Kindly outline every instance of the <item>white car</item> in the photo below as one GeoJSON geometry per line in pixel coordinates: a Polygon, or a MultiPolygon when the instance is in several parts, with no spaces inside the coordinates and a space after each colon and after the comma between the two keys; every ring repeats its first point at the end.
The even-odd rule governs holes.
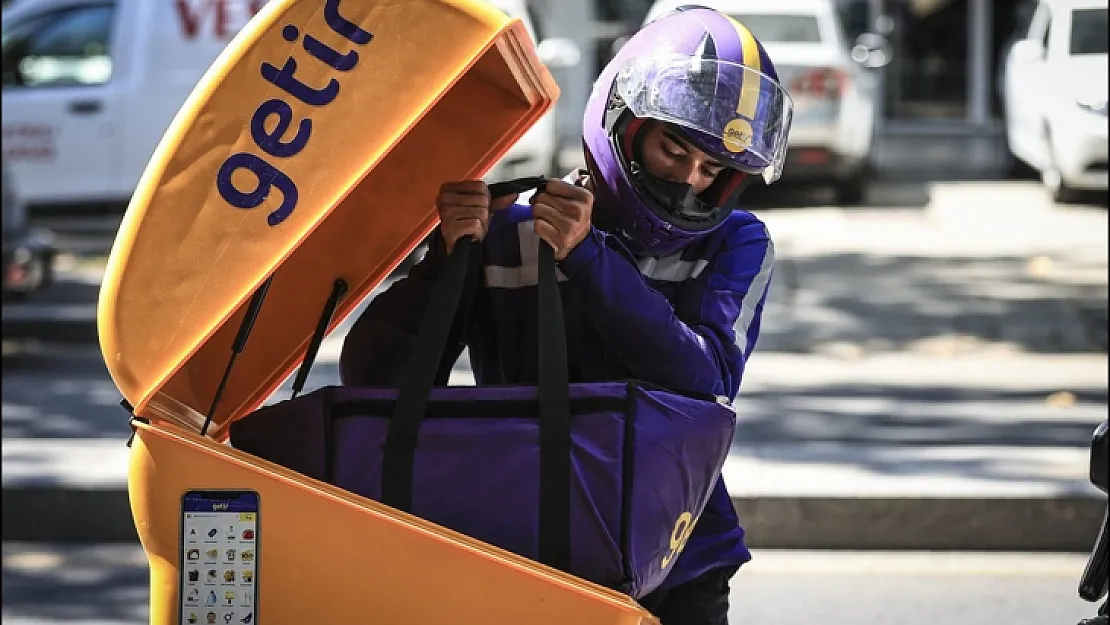
{"type": "MultiPolygon", "coordinates": [[[[834,0],[701,0],[698,4],[726,13],[744,24],[763,45],[776,67],[780,81],[793,99],[795,107],[782,182],[816,182],[834,185],[839,204],[852,204],[862,202],[870,176],[869,156],[873,140],[876,108],[875,79],[865,67],[853,59],[853,53],[846,40],[834,0]]],[[[648,12],[645,23],[690,2],[686,0],[658,0],[648,12]]]]}
{"type": "Polygon", "coordinates": [[[1012,46],[1005,60],[1003,87],[1007,139],[1012,154],[1038,171],[1056,201],[1069,201],[1080,190],[1104,190],[1108,189],[1107,140],[1108,1],[1104,0],[1041,0],[1023,37],[1012,46]]]}

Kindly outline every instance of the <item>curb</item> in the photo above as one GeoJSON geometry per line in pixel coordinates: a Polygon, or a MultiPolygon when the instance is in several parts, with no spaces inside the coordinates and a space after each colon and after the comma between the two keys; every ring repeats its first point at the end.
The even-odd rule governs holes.
{"type": "MultiPolygon", "coordinates": [[[[750,548],[778,549],[1090,552],[1108,507],[1105,500],[1095,497],[1074,496],[1047,498],[776,497],[733,497],[733,502],[746,529],[750,548]]],[[[85,488],[38,486],[5,486],[2,497],[2,541],[73,543],[133,543],[138,541],[131,516],[126,488],[85,488]]]]}
{"type": "Polygon", "coordinates": [[[1093,548],[1107,510],[1106,500],[1095,497],[1066,496],[1037,498],[944,498],[850,497],[831,498],[783,497],[732,498],[747,533],[749,546],[755,548],[782,549],[992,551],[1087,552],[1093,548]]]}

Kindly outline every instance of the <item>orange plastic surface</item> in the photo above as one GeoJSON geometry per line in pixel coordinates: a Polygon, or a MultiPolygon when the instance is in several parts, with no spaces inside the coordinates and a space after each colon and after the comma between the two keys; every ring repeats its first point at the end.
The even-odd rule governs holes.
{"type": "Polygon", "coordinates": [[[128,485],[133,517],[151,569],[151,624],[178,624],[181,499],[189,489],[250,489],[260,493],[257,622],[266,624],[644,625],[658,622],[630,598],[222,445],[228,422],[261,404],[301,360],[336,277],[351,285],[332,322],[334,328],[435,225],[434,199],[442,181],[480,177],[551,106],[558,93],[520,23],[477,0],[273,0],[251,21],[211,68],[177,116],[144,173],[112,250],[99,301],[98,320],[102,350],[113,380],[141,418],[131,450],[128,485]],[[243,353],[239,356],[208,438],[197,433],[229,358],[248,300],[270,275],[273,281],[243,353]],[[296,203],[280,188],[252,196],[261,180],[281,180],[277,171],[296,187],[296,203]],[[290,74],[309,89],[297,96],[281,73],[296,64],[290,74]],[[258,177],[240,165],[263,161],[274,169],[258,177]],[[326,14],[329,6],[352,25],[346,26],[326,14]]]}
{"type": "Polygon", "coordinates": [[[190,488],[250,489],[260,493],[257,622],[274,625],[310,623],[316,625],[378,624],[383,625],[658,625],[658,621],[626,595],[596,585],[299,474],[170,425],[139,425],[131,451],[129,493],[138,533],[151,565],[151,624],[177,625],[178,607],[181,495],[190,488]]]}
{"type": "Polygon", "coordinates": [[[98,326],[102,352],[113,380],[138,414],[200,429],[232,351],[232,345],[251,295],[271,274],[274,278],[244,351],[239,357],[208,434],[223,440],[229,421],[258,407],[300,362],[336,278],[343,278],[350,287],[331,322],[334,328],[438,223],[433,201],[443,181],[480,177],[551,107],[559,92],[520,22],[477,0],[273,0],[240,32],[199,83],[168,130],[145,171],[119,231],[100,292],[98,326]],[[329,102],[308,104],[273,77],[284,71],[329,102]],[[325,14],[331,4],[342,18],[373,36],[365,44],[333,27],[325,14]],[[297,190],[294,206],[282,191],[259,181],[279,178],[266,165],[290,180],[297,190]],[[321,43],[334,54],[319,53],[321,43]]]}

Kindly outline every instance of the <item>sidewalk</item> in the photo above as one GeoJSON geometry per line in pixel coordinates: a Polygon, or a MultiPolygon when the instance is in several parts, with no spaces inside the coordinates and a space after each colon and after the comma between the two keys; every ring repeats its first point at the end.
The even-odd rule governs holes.
{"type": "MultiPolygon", "coordinates": [[[[779,260],[758,348],[750,362],[738,403],[739,429],[724,474],[753,546],[765,548],[912,549],[1088,551],[1107,507],[1105,498],[1087,483],[1089,436],[1107,415],[1107,222],[1105,209],[1052,207],[1035,183],[931,184],[921,205],[889,209],[800,208],[761,212],[776,241],[779,260]]],[[[126,418],[95,352],[27,362],[4,371],[3,541],[134,541],[126,493],[126,418]],[[56,373],[54,362],[81,363],[70,373],[56,373]]],[[[336,382],[339,342],[353,318],[325,342],[307,388],[336,382]]],[[[460,365],[456,379],[462,383],[470,373],[460,365]]]]}
{"type": "MultiPolygon", "coordinates": [[[[1087,443],[1095,424],[1106,416],[1106,358],[1096,355],[1028,356],[999,359],[878,356],[853,362],[822,356],[770,353],[753,358],[743,397],[737,404],[740,420],[736,441],[723,473],[753,546],[767,548],[934,549],[1083,551],[1091,547],[1105,508],[1105,499],[1087,482],[1087,443]],[[1027,388],[1012,373],[1035,370],[1043,383],[1027,388]]],[[[120,413],[120,435],[108,438],[6,438],[3,447],[3,540],[105,542],[134,540],[126,493],[127,452],[120,413]]],[[[325,348],[310,387],[335,374],[334,343],[325,348]]]]}

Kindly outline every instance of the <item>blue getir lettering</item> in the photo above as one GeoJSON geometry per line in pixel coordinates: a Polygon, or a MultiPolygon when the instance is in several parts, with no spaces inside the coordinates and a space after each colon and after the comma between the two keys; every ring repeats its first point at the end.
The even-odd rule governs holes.
{"type": "Polygon", "coordinates": [[[297,132],[293,139],[287,142],[281,141],[292,120],[293,112],[292,107],[282,100],[272,99],[261,104],[256,110],[251,120],[251,128],[252,136],[257,145],[270,155],[281,157],[290,157],[300,152],[306,144],[311,133],[312,123],[310,119],[302,119],[299,124],[297,132]],[[277,116],[278,120],[272,133],[267,131],[265,123],[272,116],[277,116]]]}
{"type": "MultiPolygon", "coordinates": [[[[249,152],[238,152],[228,157],[221,166],[216,176],[216,186],[222,198],[237,209],[253,209],[262,204],[275,188],[283,195],[281,205],[267,216],[267,223],[272,227],[281,223],[293,213],[298,200],[297,186],[290,177],[263,157],[249,152]],[[252,189],[244,191],[235,186],[231,178],[240,169],[253,175],[256,181],[252,189]]],[[[299,119],[292,139],[285,137],[294,121],[294,110],[287,101],[274,98],[262,102],[253,113],[250,123],[251,135],[257,147],[272,157],[289,158],[303,150],[310,138],[313,126],[311,119],[299,119]]],[[[260,72],[263,78],[294,98],[310,106],[323,107],[335,100],[340,90],[340,82],[332,77],[325,86],[317,88],[307,85],[296,77],[297,62],[291,55],[280,69],[267,62],[261,63],[260,72]]],[[[345,72],[355,67],[359,59],[357,51],[340,53],[309,34],[304,34],[301,47],[311,56],[334,70],[345,72]]],[[[357,45],[366,45],[374,36],[338,13],[341,0],[326,0],[323,10],[325,21],[332,30],[357,45]]],[[[282,38],[293,43],[302,34],[295,25],[285,25],[282,30],[282,38]]]]}

